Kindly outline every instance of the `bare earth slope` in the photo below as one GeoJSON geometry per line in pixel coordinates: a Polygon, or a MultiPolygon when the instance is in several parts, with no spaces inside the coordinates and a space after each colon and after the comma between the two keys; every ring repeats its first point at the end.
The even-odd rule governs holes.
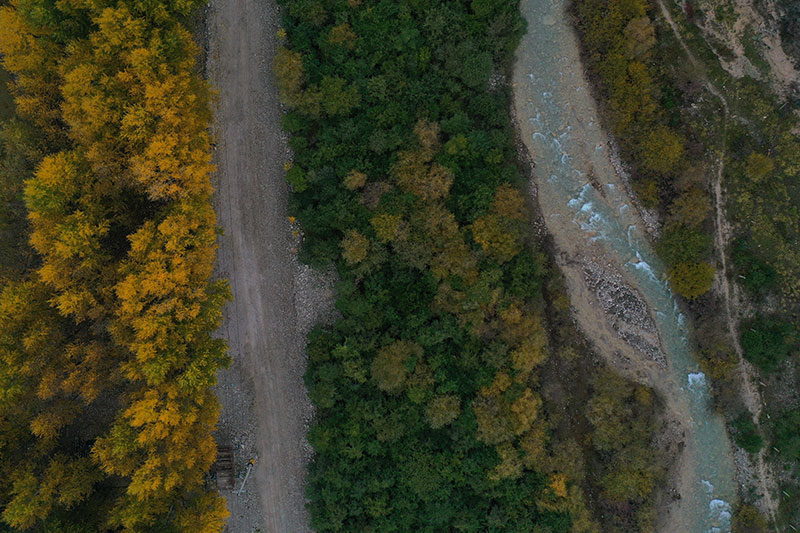
{"type": "Polygon", "coordinates": [[[282,166],[288,155],[279,129],[280,107],[271,68],[278,17],[274,2],[263,0],[212,0],[208,18],[209,43],[208,76],[220,94],[217,105],[214,130],[217,141],[216,160],[218,167],[216,208],[224,234],[219,238],[218,274],[229,279],[235,300],[227,306],[224,326],[220,332],[229,342],[233,368],[221,374],[218,390],[223,407],[219,431],[238,447],[240,470],[253,452],[257,457],[256,467],[247,485],[248,497],[225,492],[232,515],[227,528],[232,532],[267,531],[277,533],[300,533],[309,529],[304,492],[304,479],[308,453],[304,432],[312,411],[302,381],[305,364],[295,308],[295,281],[297,270],[292,250],[293,244],[286,213],[288,192],[282,166]],[[258,519],[258,502],[253,495],[259,495],[263,522],[258,519]]]}

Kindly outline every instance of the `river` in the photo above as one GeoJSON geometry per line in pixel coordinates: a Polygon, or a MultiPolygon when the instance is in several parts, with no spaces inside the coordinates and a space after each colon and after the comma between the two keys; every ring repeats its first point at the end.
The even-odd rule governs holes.
{"type": "MultiPolygon", "coordinates": [[[[625,280],[646,302],[656,326],[666,360],[666,369],[644,363],[646,381],[660,393],[670,410],[680,418],[685,434],[678,485],[681,497],[665,519],[660,520],[660,529],[672,533],[720,533],[730,531],[731,504],[736,498],[735,468],[730,445],[722,418],[710,409],[708,384],[689,348],[687,323],[664,277],[664,269],[652,250],[641,218],[632,204],[609,147],[607,136],[600,126],[596,107],[583,73],[576,36],[566,13],[567,0],[521,0],[521,10],[528,23],[528,30],[518,47],[514,75],[515,111],[523,139],[536,164],[533,183],[544,219],[558,250],[574,264],[577,258],[591,257],[592,261],[616,265],[625,280]]],[[[598,307],[584,281],[573,272],[568,286],[573,305],[598,307]]],[[[598,350],[610,350],[613,342],[600,342],[592,314],[585,312],[576,316],[584,332],[597,343],[598,350]]]]}

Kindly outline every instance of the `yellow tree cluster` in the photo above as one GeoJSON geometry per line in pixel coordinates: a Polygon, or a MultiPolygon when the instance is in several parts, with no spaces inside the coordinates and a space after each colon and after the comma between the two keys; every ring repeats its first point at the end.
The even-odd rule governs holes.
{"type": "Polygon", "coordinates": [[[93,485],[102,477],[96,465],[86,456],[58,452],[65,428],[75,423],[103,389],[114,382],[107,375],[116,355],[104,346],[86,341],[84,332],[69,331],[68,324],[47,302],[51,292],[40,283],[31,280],[8,284],[0,294],[0,437],[0,462],[9,484],[3,487],[5,506],[2,513],[3,520],[12,527],[26,529],[34,526],[57,508],[68,508],[84,499],[93,489],[93,485]]]}
{"type": "Polygon", "coordinates": [[[57,64],[65,52],[49,39],[47,30],[30,26],[21,18],[16,10],[9,7],[0,8],[0,45],[2,51],[4,68],[16,76],[15,83],[10,87],[15,97],[16,110],[18,115],[29,120],[43,132],[49,141],[58,143],[63,137],[61,124],[60,97],[61,78],[57,64]]]}
{"type": "MultiPolygon", "coordinates": [[[[204,477],[217,451],[211,434],[218,415],[218,404],[211,390],[217,369],[226,364],[225,343],[210,336],[221,322],[221,308],[229,295],[225,283],[211,281],[216,243],[216,220],[211,204],[209,119],[210,88],[194,71],[197,48],[176,15],[186,15],[197,2],[145,3],[84,1],[59,3],[62,14],[75,12],[91,21],[89,34],[68,40],[30,19],[31,1],[20,0],[0,11],[0,51],[6,68],[14,74],[18,111],[55,139],[61,131],[62,143],[40,163],[25,192],[32,228],[31,243],[42,258],[35,283],[4,292],[2,305],[21,315],[1,324],[4,380],[33,373],[18,390],[40,402],[21,410],[17,418],[37,415],[23,424],[42,452],[30,455],[15,478],[4,520],[18,527],[33,526],[56,507],[66,508],[87,497],[102,474],[121,476],[128,481],[124,494],[113,503],[106,526],[136,532],[169,522],[181,532],[220,532],[227,512],[222,498],[204,488],[204,477]],[[99,432],[90,453],[77,458],[57,453],[63,431],[87,405],[101,401],[120,405],[113,423],[99,432]],[[20,291],[33,291],[39,305],[20,305],[20,291]],[[78,475],[86,479],[79,490],[72,488],[78,475]],[[115,385],[105,398],[100,394],[104,385],[115,385]]],[[[15,434],[3,416],[3,440],[15,434]]],[[[14,456],[2,447],[2,462],[14,456]]]]}

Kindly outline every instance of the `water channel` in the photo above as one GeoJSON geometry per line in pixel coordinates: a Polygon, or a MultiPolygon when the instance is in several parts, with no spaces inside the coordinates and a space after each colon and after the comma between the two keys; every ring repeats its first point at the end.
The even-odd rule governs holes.
{"type": "MultiPolygon", "coordinates": [[[[542,213],[558,248],[576,255],[592,252],[619,266],[627,281],[647,302],[656,324],[668,367],[656,375],[656,387],[674,411],[681,416],[686,434],[680,490],[681,498],[664,529],[672,533],[721,533],[730,531],[731,505],[736,496],[735,470],[729,441],[722,419],[710,409],[707,383],[689,349],[685,319],[663,275],[664,269],[654,254],[644,231],[642,221],[631,203],[609,150],[607,137],[598,123],[597,112],[582,70],[576,38],[565,11],[567,0],[521,0],[521,10],[528,23],[528,30],[518,48],[514,76],[516,114],[524,140],[535,162],[535,184],[542,213]]],[[[586,291],[570,294],[573,299],[586,296],[586,291]]]]}

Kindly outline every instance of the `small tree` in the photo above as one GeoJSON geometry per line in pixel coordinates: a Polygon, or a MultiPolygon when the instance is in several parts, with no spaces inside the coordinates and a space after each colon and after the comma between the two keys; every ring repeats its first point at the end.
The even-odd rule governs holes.
{"type": "Polygon", "coordinates": [[[437,429],[444,427],[454,421],[459,415],[461,411],[460,402],[459,398],[454,395],[445,395],[434,398],[428,405],[425,410],[426,418],[432,428],[437,429]]]}
{"type": "Polygon", "coordinates": [[[762,182],[766,176],[770,174],[774,169],[774,162],[769,156],[754,152],[748,156],[745,165],[745,170],[748,176],[753,182],[758,183],[762,182]]]}
{"type": "Polygon", "coordinates": [[[670,267],[667,271],[668,277],[672,286],[678,294],[690,300],[693,300],[706,293],[712,287],[714,276],[714,266],[704,261],[697,263],[683,262],[670,267]]]}
{"type": "Polygon", "coordinates": [[[521,244],[518,239],[513,227],[510,227],[503,218],[498,215],[490,214],[479,218],[474,222],[471,228],[475,240],[482,248],[486,254],[501,263],[507,262],[515,257],[521,251],[521,244]]]}
{"type": "Polygon", "coordinates": [[[369,240],[359,232],[355,230],[348,230],[341,244],[343,250],[342,255],[346,262],[351,265],[357,264],[366,258],[369,250],[369,240]]]}
{"type": "Polygon", "coordinates": [[[398,394],[405,388],[408,371],[405,365],[406,361],[412,356],[422,356],[422,347],[411,341],[400,340],[386,346],[380,350],[371,365],[372,380],[378,388],[391,394],[398,394]]]}
{"type": "Polygon", "coordinates": [[[333,44],[344,44],[348,49],[353,49],[355,45],[356,35],[353,31],[349,23],[346,22],[333,27],[330,32],[329,41],[333,44]]]}
{"type": "Polygon", "coordinates": [[[691,187],[677,198],[671,205],[669,209],[671,218],[680,224],[684,224],[690,227],[698,227],[705,221],[711,211],[711,204],[707,193],[695,187],[691,187]]]}

